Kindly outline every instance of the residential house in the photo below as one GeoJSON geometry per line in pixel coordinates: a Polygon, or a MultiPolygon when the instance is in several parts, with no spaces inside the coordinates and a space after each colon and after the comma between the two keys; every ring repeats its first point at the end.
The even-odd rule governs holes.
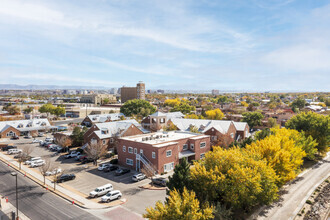
{"type": "Polygon", "coordinates": [[[206,152],[210,151],[210,137],[206,135],[189,132],[177,131],[164,132],[160,131],[158,132],[119,138],[118,151],[118,161],[120,165],[124,166],[140,171],[143,169],[149,170],[153,174],[157,173],[160,174],[164,172],[168,172],[174,169],[175,165],[179,164],[182,159],[185,158],[189,161],[198,160],[204,157],[206,152]]]}
{"type": "Polygon", "coordinates": [[[174,118],[168,121],[168,127],[171,123],[176,126],[177,129],[181,131],[191,131],[193,128],[198,130],[198,132],[211,136],[211,146],[220,144],[223,145],[228,145],[232,142],[236,140],[238,141],[245,138],[249,137],[249,125],[245,122],[237,122],[226,120],[217,120],[195,119],[180,119],[174,118]]]}
{"type": "Polygon", "coordinates": [[[48,120],[49,119],[33,119],[31,120],[25,120],[5,121],[1,121],[0,124],[0,138],[10,138],[14,136],[26,135],[37,136],[38,132],[42,131],[43,132],[50,130],[57,130],[57,126],[51,126],[48,120]]]}
{"type": "Polygon", "coordinates": [[[111,122],[99,123],[94,124],[84,135],[84,147],[94,142],[99,143],[106,145],[109,150],[116,151],[118,141],[117,141],[119,137],[132,136],[132,135],[143,134],[149,132],[144,129],[141,126],[135,119],[131,120],[115,121],[111,122]]]}
{"type": "Polygon", "coordinates": [[[142,120],[141,124],[143,128],[149,130],[153,132],[161,130],[165,127],[168,121],[173,118],[184,118],[184,114],[183,114],[180,112],[170,112],[166,113],[160,112],[158,111],[153,114],[146,117],[142,120]]]}
{"type": "Polygon", "coordinates": [[[113,113],[111,114],[103,114],[89,115],[82,121],[82,125],[84,125],[88,127],[91,127],[93,124],[100,123],[115,121],[117,121],[121,120],[122,117],[124,117],[126,116],[122,113],[113,113]]]}

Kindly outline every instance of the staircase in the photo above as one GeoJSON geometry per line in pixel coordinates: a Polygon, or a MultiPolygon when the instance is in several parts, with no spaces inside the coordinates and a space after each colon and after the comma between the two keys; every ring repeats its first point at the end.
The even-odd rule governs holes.
{"type": "Polygon", "coordinates": [[[143,155],[143,153],[139,154],[136,154],[136,159],[141,161],[144,165],[145,168],[149,170],[148,171],[154,175],[157,174],[157,171],[153,164],[143,155]]]}

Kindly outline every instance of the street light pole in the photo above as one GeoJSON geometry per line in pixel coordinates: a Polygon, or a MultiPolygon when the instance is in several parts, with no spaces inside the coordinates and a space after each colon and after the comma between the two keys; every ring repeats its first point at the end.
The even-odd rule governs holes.
{"type": "Polygon", "coordinates": [[[19,218],[18,213],[18,180],[17,173],[16,172],[12,172],[11,175],[16,177],[16,220],[20,219],[19,218]]]}

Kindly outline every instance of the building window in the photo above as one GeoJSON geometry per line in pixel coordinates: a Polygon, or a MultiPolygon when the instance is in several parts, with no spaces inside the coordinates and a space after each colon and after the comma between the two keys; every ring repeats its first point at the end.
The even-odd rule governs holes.
{"type": "Polygon", "coordinates": [[[203,154],[200,154],[200,159],[203,159],[205,157],[205,153],[201,153],[203,154]]]}
{"type": "Polygon", "coordinates": [[[167,152],[166,150],[166,156],[169,157],[172,155],[172,150],[168,150],[167,152]]]}
{"type": "Polygon", "coordinates": [[[140,149],[140,154],[143,154],[143,149],[140,149]]]}
{"type": "Polygon", "coordinates": [[[212,136],[212,140],[215,141],[217,140],[217,136],[212,136]]]}
{"type": "Polygon", "coordinates": [[[8,137],[15,136],[16,135],[13,131],[9,131],[6,135],[8,137]]]}
{"type": "Polygon", "coordinates": [[[152,158],[155,159],[156,157],[156,153],[154,152],[152,152],[152,158]]]}
{"type": "Polygon", "coordinates": [[[245,133],[245,137],[249,136],[248,135],[248,131],[246,129],[245,133]]]}
{"type": "Polygon", "coordinates": [[[194,150],[194,144],[190,144],[190,149],[193,150],[194,150]]]}
{"type": "Polygon", "coordinates": [[[126,152],[126,146],[123,146],[123,152],[126,152]]]}
{"type": "Polygon", "coordinates": [[[132,147],[128,147],[128,153],[133,153],[133,148],[132,147]]]}
{"type": "Polygon", "coordinates": [[[164,164],[164,172],[172,171],[174,168],[174,162],[166,164],[164,164]]]}
{"type": "Polygon", "coordinates": [[[200,143],[200,148],[202,148],[206,147],[206,143],[205,142],[201,142],[203,143],[200,143]]]}
{"type": "Polygon", "coordinates": [[[230,134],[231,138],[234,138],[234,133],[232,133],[230,134]]]}
{"type": "Polygon", "coordinates": [[[129,165],[133,166],[133,160],[131,159],[126,158],[126,164],[129,165]]]}
{"type": "Polygon", "coordinates": [[[114,141],[114,139],[112,138],[110,138],[110,143],[113,143],[114,141]]]}
{"type": "Polygon", "coordinates": [[[137,154],[137,148],[134,148],[134,154],[137,154]]]}
{"type": "Polygon", "coordinates": [[[183,150],[188,150],[188,144],[184,144],[183,146],[183,150]]]}

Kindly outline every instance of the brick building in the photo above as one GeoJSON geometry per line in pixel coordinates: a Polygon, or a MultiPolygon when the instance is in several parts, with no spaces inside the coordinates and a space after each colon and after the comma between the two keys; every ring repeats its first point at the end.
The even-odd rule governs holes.
{"type": "Polygon", "coordinates": [[[129,100],[137,99],[141,99],[144,100],[145,98],[145,85],[144,83],[140,81],[137,85],[136,87],[122,87],[121,90],[121,102],[123,103],[129,100]]]}
{"type": "Polygon", "coordinates": [[[249,137],[249,125],[245,122],[237,122],[226,120],[217,120],[195,119],[185,119],[173,118],[168,121],[167,125],[169,126],[171,123],[176,126],[177,129],[181,131],[189,131],[193,128],[198,130],[201,133],[211,136],[211,145],[217,145],[220,143],[227,145],[236,140],[238,141],[249,137]]]}
{"type": "Polygon", "coordinates": [[[53,130],[57,130],[57,126],[51,126],[48,120],[49,119],[34,119],[30,120],[22,120],[8,121],[4,121],[0,122],[0,138],[10,138],[14,136],[26,135],[37,136],[38,132],[43,132],[53,130]]]}
{"type": "Polygon", "coordinates": [[[116,96],[115,96],[111,94],[90,94],[88,95],[84,95],[80,98],[80,102],[83,103],[91,103],[95,105],[103,105],[105,100],[109,101],[110,102],[104,104],[112,103],[116,103],[117,101],[116,96]]]}
{"type": "Polygon", "coordinates": [[[84,135],[84,146],[86,146],[91,143],[96,141],[97,142],[107,146],[108,149],[111,150],[116,151],[119,137],[132,136],[132,135],[143,134],[146,132],[136,120],[124,120],[122,121],[118,121],[101,123],[97,123],[92,126],[84,135]]]}
{"type": "Polygon", "coordinates": [[[142,127],[149,130],[154,132],[157,131],[161,130],[165,127],[166,127],[167,122],[172,118],[184,118],[184,115],[180,112],[172,112],[166,113],[160,112],[158,111],[153,114],[148,116],[143,119],[141,123],[142,127]]]}
{"type": "Polygon", "coordinates": [[[118,144],[118,160],[120,165],[139,171],[143,168],[147,169],[153,173],[160,173],[172,171],[177,164],[184,158],[189,159],[187,161],[198,160],[204,157],[206,152],[210,151],[210,137],[207,135],[178,131],[171,131],[169,132],[158,132],[140,135],[125,137],[120,138],[118,144]]]}

